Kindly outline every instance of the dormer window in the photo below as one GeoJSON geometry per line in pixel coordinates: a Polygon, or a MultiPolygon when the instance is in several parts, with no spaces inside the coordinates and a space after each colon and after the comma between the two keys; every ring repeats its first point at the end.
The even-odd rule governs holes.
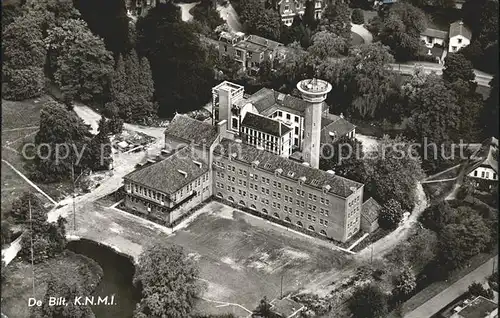
{"type": "Polygon", "coordinates": [[[299,178],[298,181],[299,185],[301,185],[305,182],[307,178],[304,176],[303,176],[299,178]]]}
{"type": "Polygon", "coordinates": [[[323,187],[323,193],[326,194],[330,191],[331,187],[330,185],[326,185],[324,186],[323,187]]]}
{"type": "Polygon", "coordinates": [[[287,176],[293,178],[294,176],[294,172],[293,171],[289,171],[287,175],[289,175],[287,176]]]}

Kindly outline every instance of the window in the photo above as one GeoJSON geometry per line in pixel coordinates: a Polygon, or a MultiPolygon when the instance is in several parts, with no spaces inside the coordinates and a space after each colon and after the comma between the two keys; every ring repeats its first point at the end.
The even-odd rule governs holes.
{"type": "Polygon", "coordinates": [[[286,115],[286,119],[289,120],[291,119],[291,115],[287,113],[286,115]]]}
{"type": "Polygon", "coordinates": [[[299,118],[300,117],[296,116],[295,115],[294,120],[297,124],[299,122],[299,118]]]}
{"type": "Polygon", "coordinates": [[[232,121],[232,127],[233,129],[237,129],[238,125],[238,120],[237,118],[233,118],[232,121]]]}
{"type": "Polygon", "coordinates": [[[460,37],[458,40],[459,45],[460,44],[462,43],[462,39],[460,37]]]}
{"type": "Polygon", "coordinates": [[[484,178],[485,177],[485,173],[483,170],[481,173],[481,178],[484,178]]]}
{"type": "Polygon", "coordinates": [[[477,171],[478,170],[474,171],[474,176],[477,177],[477,171]]]}
{"type": "Polygon", "coordinates": [[[224,52],[227,52],[227,45],[224,45],[224,52]]]}

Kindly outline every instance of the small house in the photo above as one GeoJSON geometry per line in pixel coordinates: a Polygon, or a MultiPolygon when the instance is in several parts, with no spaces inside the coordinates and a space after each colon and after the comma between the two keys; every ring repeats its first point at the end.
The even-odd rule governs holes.
{"type": "Polygon", "coordinates": [[[427,28],[424,32],[421,33],[420,37],[421,41],[425,44],[426,47],[431,48],[435,46],[436,44],[441,46],[444,47],[448,37],[448,33],[449,32],[431,28],[427,28]]]}
{"type": "Polygon", "coordinates": [[[449,39],[448,52],[454,53],[465,47],[469,45],[472,37],[472,33],[470,29],[461,21],[456,21],[450,25],[449,34],[449,39]]]}

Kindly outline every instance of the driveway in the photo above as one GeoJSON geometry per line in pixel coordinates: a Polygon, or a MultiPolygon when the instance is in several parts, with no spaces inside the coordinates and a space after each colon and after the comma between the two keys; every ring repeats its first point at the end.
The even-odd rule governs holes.
{"type": "Polygon", "coordinates": [[[373,39],[373,37],[371,33],[362,25],[355,24],[351,23],[351,31],[357,34],[363,38],[365,44],[367,44],[372,43],[373,39]]]}
{"type": "Polygon", "coordinates": [[[186,22],[191,21],[193,17],[189,11],[195,6],[200,3],[198,2],[194,2],[196,3],[179,3],[175,4],[181,9],[181,17],[182,21],[186,22]]]}
{"type": "Polygon", "coordinates": [[[450,303],[455,299],[467,291],[469,285],[475,282],[483,283],[492,272],[494,266],[497,258],[497,256],[495,256],[485,263],[477,268],[473,271],[459,280],[443,291],[429,300],[419,307],[404,316],[406,318],[415,318],[430,317],[450,303]]]}
{"type": "Polygon", "coordinates": [[[226,5],[228,6],[223,6],[218,4],[217,6],[217,10],[219,13],[222,19],[226,21],[231,30],[235,32],[244,32],[243,27],[241,23],[240,22],[239,17],[234,8],[231,4],[226,5]]]}

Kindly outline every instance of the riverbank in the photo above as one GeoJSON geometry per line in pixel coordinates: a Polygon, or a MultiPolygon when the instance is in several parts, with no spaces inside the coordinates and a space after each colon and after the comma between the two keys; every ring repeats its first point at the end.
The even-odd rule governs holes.
{"type": "Polygon", "coordinates": [[[6,278],[1,290],[2,296],[1,304],[3,313],[10,318],[30,316],[30,310],[28,306],[28,300],[31,296],[41,300],[45,297],[48,282],[52,276],[61,277],[70,285],[80,285],[88,295],[92,294],[101,281],[103,274],[103,270],[97,262],[83,255],[77,254],[66,249],[62,254],[53,259],[35,265],[34,269],[35,287],[35,291],[33,296],[33,271],[30,263],[22,261],[18,258],[14,259],[10,265],[5,268],[6,278]]]}

